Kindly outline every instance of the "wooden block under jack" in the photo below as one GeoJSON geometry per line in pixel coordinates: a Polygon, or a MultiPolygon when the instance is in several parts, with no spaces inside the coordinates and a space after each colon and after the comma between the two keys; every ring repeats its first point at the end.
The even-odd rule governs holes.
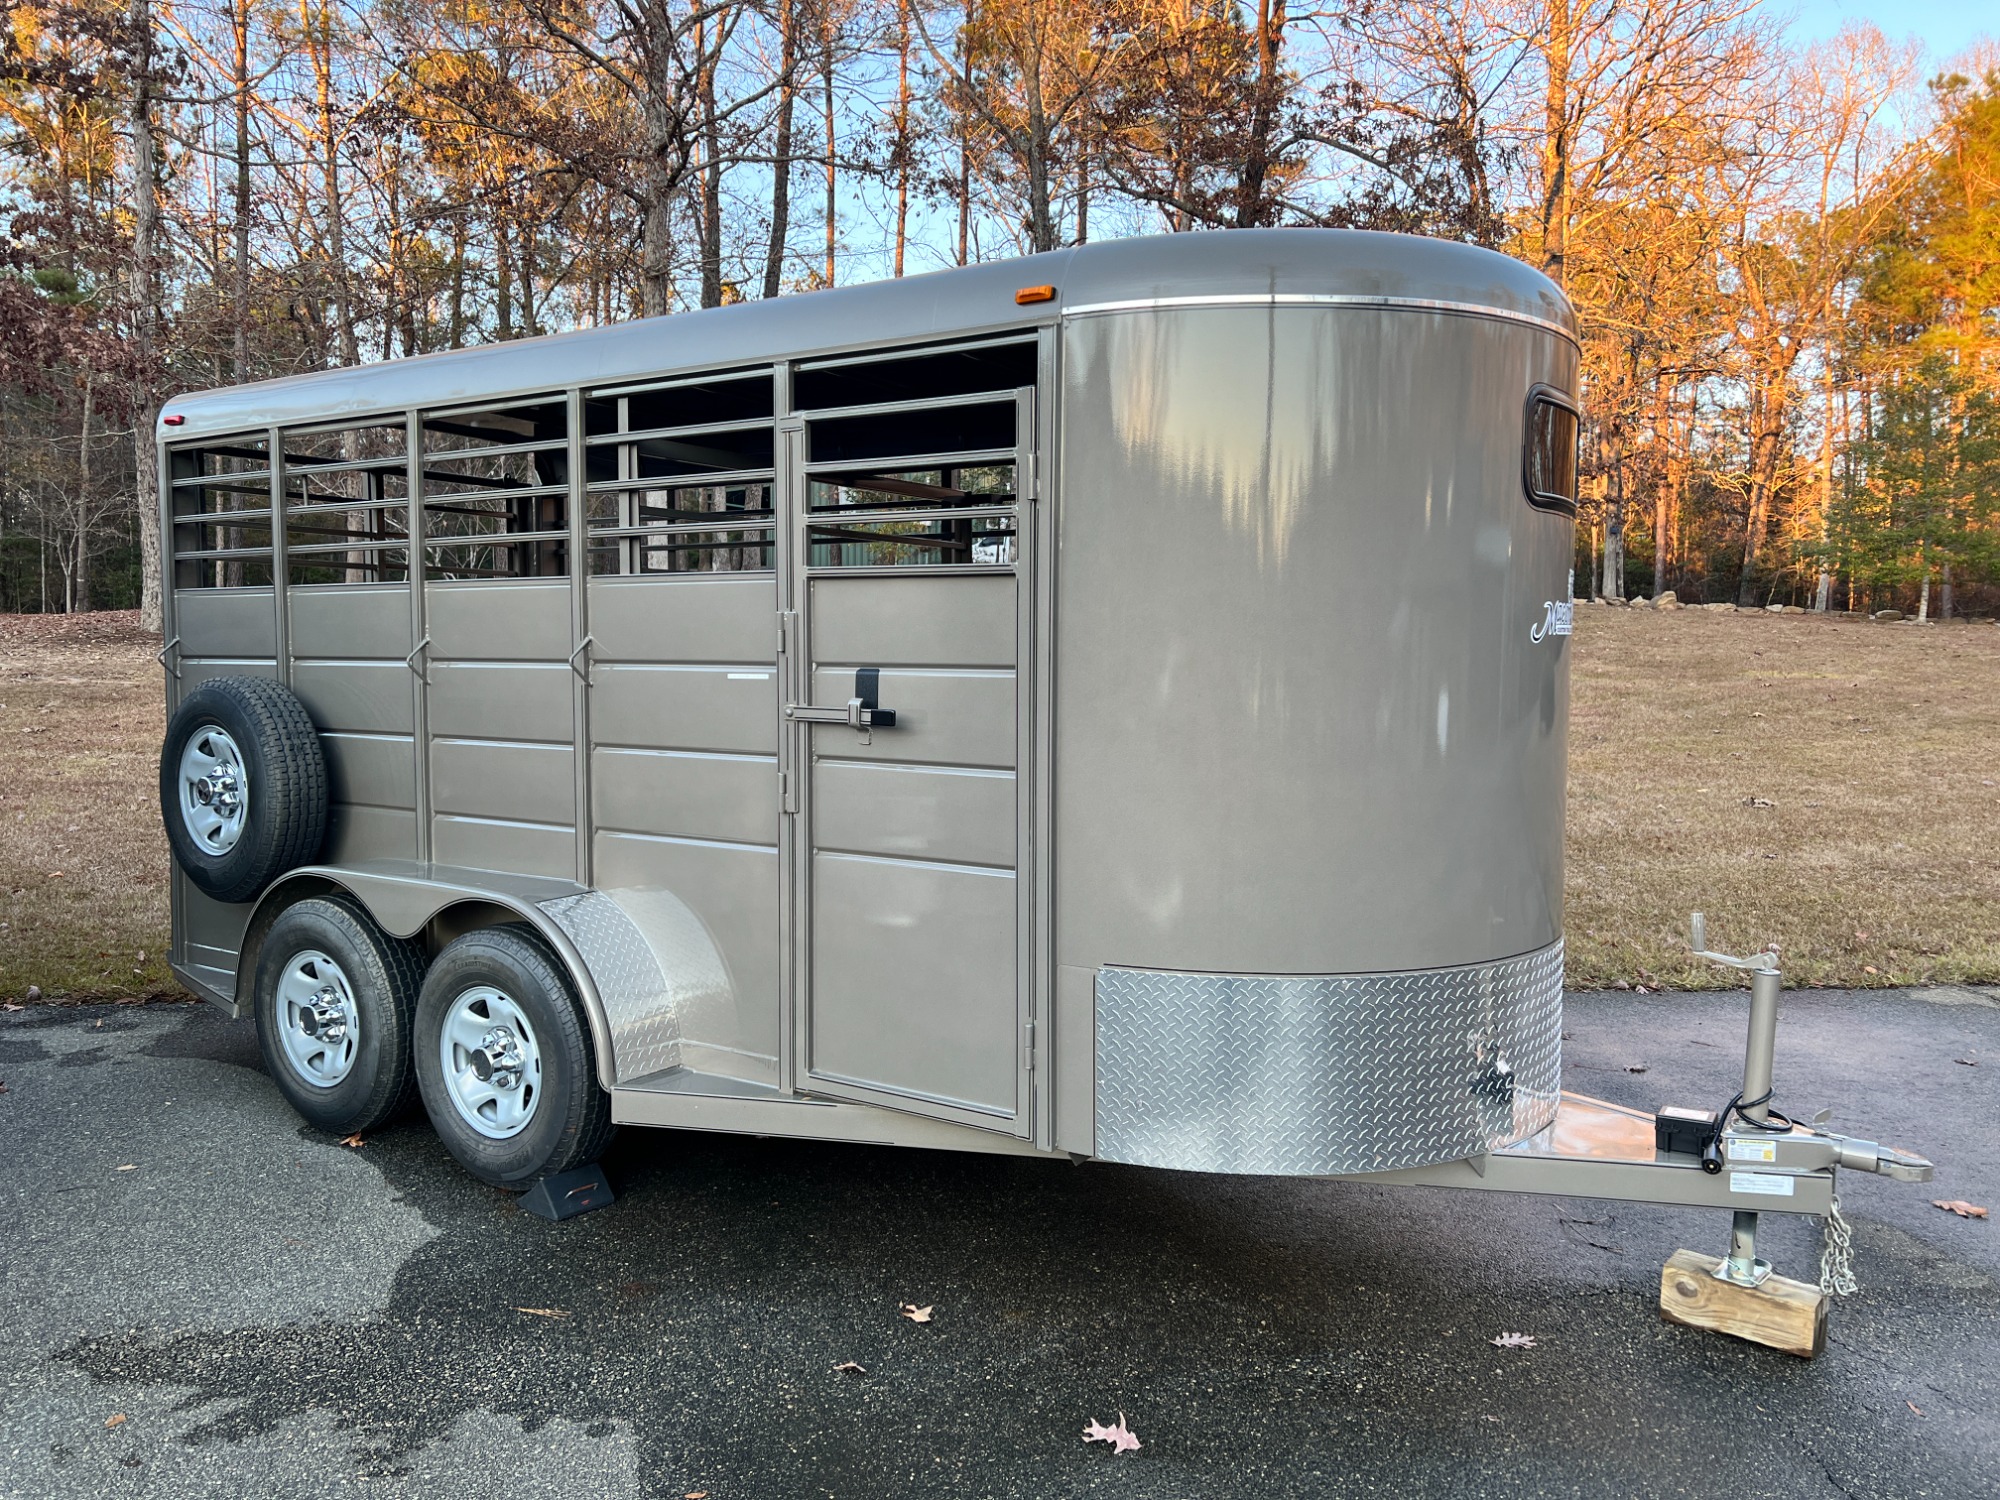
{"type": "Polygon", "coordinates": [[[1714,1276],[1722,1258],[1677,1249],[1662,1270],[1660,1297],[1660,1315],[1667,1321],[1725,1333],[1807,1359],[1819,1354],[1825,1345],[1828,1298],[1818,1287],[1773,1274],[1757,1287],[1744,1287],[1714,1276]]]}

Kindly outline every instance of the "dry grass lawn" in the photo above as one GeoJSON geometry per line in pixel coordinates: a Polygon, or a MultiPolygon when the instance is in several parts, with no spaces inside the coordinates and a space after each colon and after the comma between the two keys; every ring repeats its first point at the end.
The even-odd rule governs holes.
{"type": "Polygon", "coordinates": [[[2000,629],[1991,624],[1932,626],[1681,609],[1668,614],[1580,605],[1574,645],[1566,922],[1570,983],[1586,989],[1624,981],[1692,988],[1731,982],[1685,955],[1688,912],[1708,912],[1710,945],[1736,954],[1777,945],[1789,983],[1849,986],[2000,981],[2000,629]]]}
{"type": "MultiPolygon", "coordinates": [[[[1688,988],[1730,981],[1685,957],[1686,913],[1706,909],[1712,942],[1739,952],[1776,942],[1794,983],[1855,986],[2000,980],[2000,627],[1921,627],[1685,610],[1666,615],[1580,606],[1575,648],[1569,855],[1569,980],[1576,988],[1628,983],[1688,988]]],[[[163,725],[160,671],[132,615],[0,619],[0,999],[18,1003],[33,984],[49,999],[146,998],[175,992],[165,961],[168,857],[156,807],[156,756],[163,725]]]]}

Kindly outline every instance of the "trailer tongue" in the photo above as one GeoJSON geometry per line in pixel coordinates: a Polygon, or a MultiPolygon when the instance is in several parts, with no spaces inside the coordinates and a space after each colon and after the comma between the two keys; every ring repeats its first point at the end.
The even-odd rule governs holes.
{"type": "Polygon", "coordinates": [[[1840,1213],[1835,1172],[1843,1168],[1910,1182],[1931,1181],[1934,1164],[1921,1156],[1823,1129],[1824,1117],[1804,1126],[1771,1109],[1775,1042],[1782,978],[1774,951],[1739,957],[1707,950],[1703,913],[1693,914],[1690,941],[1696,956],[1752,974],[1742,1089],[1718,1112],[1670,1106],[1652,1114],[1565,1091],[1552,1124],[1520,1143],[1467,1160],[1370,1175],[1368,1180],[1732,1210],[1728,1253],[1718,1257],[1680,1249],[1661,1273],[1660,1311],[1667,1320],[1719,1331],[1809,1358],[1822,1351],[1829,1298],[1854,1291],[1848,1228],[1840,1213]],[[1825,1244],[1816,1285],[1780,1276],[1757,1253],[1758,1216],[1766,1211],[1818,1216],[1824,1221],[1825,1244]]]}

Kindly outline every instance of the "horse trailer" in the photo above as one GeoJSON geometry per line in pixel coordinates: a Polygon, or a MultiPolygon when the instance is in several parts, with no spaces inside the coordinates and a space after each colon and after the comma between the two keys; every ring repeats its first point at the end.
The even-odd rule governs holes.
{"type": "Polygon", "coordinates": [[[310,1122],[341,1133],[373,1127],[419,1094],[451,1153],[480,1178],[515,1191],[589,1165],[619,1123],[1057,1156],[1210,1172],[1354,1176],[1829,1214],[1833,1166],[1863,1164],[1863,1144],[1798,1130],[1760,1171],[1707,1172],[1699,1155],[1758,1132],[1755,1087],[1690,1150],[1655,1148],[1656,1121],[1561,1093],[1563,829],[1580,357],[1572,311],[1555,285],[1521,262],[1464,245],[1358,232],[1266,230],[1114,241],[1007,262],[183,396],[161,414],[169,726],[160,786],[174,856],[173,969],[191,990],[257,1024],[269,1071],[310,1122]]]}

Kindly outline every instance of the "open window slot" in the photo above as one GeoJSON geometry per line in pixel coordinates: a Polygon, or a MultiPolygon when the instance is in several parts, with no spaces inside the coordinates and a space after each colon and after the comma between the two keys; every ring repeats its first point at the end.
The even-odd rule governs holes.
{"type": "Polygon", "coordinates": [[[815,470],[809,475],[808,510],[826,512],[954,509],[1013,505],[1018,497],[1012,454],[1002,461],[928,463],[911,466],[870,466],[834,471],[815,470]]]}

